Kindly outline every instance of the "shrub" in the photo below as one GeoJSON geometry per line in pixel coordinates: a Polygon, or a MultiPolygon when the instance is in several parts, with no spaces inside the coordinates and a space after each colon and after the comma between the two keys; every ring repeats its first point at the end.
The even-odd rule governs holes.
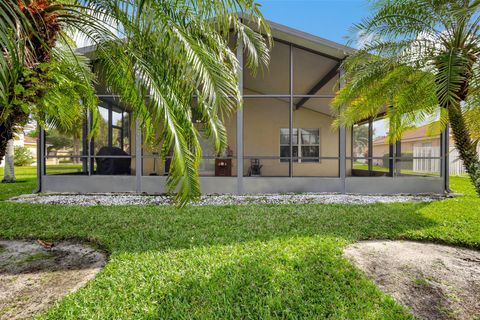
{"type": "Polygon", "coordinates": [[[29,165],[33,163],[34,159],[28,148],[21,146],[16,146],[14,149],[14,165],[17,166],[25,166],[29,165]]]}

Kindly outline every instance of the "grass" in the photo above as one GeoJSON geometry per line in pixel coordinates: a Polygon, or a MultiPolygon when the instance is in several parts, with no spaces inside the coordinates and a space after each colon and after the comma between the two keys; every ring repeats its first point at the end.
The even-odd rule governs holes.
{"type": "MultiPolygon", "coordinates": [[[[44,319],[304,319],[412,319],[407,311],[382,292],[360,272],[342,257],[343,246],[353,242],[366,239],[410,239],[445,243],[480,249],[480,201],[466,178],[453,177],[452,187],[466,196],[427,204],[412,203],[363,205],[260,205],[189,208],[178,210],[173,208],[151,206],[87,207],[16,204],[0,201],[0,238],[39,238],[50,240],[73,238],[92,241],[110,253],[109,262],[99,275],[84,288],[68,296],[39,318],[44,319]]],[[[9,194],[23,193],[22,184],[0,185],[2,198],[6,187],[9,194]]]]}
{"type": "MultiPolygon", "coordinates": [[[[401,175],[405,175],[426,176],[439,177],[439,173],[435,172],[425,172],[417,171],[410,169],[401,169],[401,175]]],[[[353,169],[360,170],[368,170],[368,164],[361,162],[354,162],[353,165],[353,169]]],[[[381,166],[376,165],[372,166],[372,171],[389,173],[389,168],[387,167],[381,166]]]]}
{"type": "MultiPolygon", "coordinates": [[[[27,166],[25,167],[16,167],[15,169],[16,183],[10,184],[0,184],[0,201],[5,200],[17,195],[24,194],[32,193],[36,188],[36,178],[37,168],[33,166],[27,166]]],[[[75,164],[61,164],[59,165],[47,165],[46,171],[50,174],[59,174],[78,171],[81,167],[81,165],[75,164]]],[[[0,180],[2,180],[4,173],[4,168],[0,166],[0,180]]]]}

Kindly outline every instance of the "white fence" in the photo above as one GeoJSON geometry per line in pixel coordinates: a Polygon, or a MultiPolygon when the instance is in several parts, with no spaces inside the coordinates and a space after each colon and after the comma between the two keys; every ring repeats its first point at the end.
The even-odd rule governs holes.
{"type": "MultiPolygon", "coordinates": [[[[441,161],[438,159],[413,159],[413,169],[415,172],[432,173],[436,173],[440,172],[441,161]]],[[[449,171],[450,175],[462,175],[466,173],[462,160],[460,160],[458,151],[455,147],[451,146],[449,153],[449,171]]],[[[438,147],[424,146],[413,146],[413,157],[440,157],[440,151],[438,147]]],[[[477,153],[480,154],[480,143],[477,147],[477,153]]]]}
{"type": "MultiPolygon", "coordinates": [[[[451,146],[450,148],[449,159],[450,159],[449,164],[449,169],[450,175],[461,175],[466,174],[466,172],[462,160],[460,160],[458,151],[455,147],[451,146]]],[[[477,147],[477,153],[480,154],[480,143],[477,147]]]]}
{"type": "Polygon", "coordinates": [[[440,157],[440,147],[424,146],[413,146],[413,157],[424,157],[427,159],[413,159],[413,172],[432,173],[436,173],[440,172],[441,163],[440,159],[429,159],[432,157],[440,157]]]}

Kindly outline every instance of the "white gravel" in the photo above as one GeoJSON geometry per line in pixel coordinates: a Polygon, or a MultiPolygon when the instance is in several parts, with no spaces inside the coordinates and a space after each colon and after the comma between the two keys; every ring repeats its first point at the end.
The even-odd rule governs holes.
{"type": "MultiPolygon", "coordinates": [[[[305,193],[301,194],[274,194],[252,195],[205,195],[191,205],[201,206],[210,205],[234,205],[257,204],[361,204],[384,203],[425,202],[430,202],[443,199],[441,195],[369,195],[347,194],[317,193],[305,193]]],[[[100,205],[108,206],[117,205],[170,205],[172,202],[172,197],[165,195],[146,195],[120,194],[54,194],[24,195],[10,199],[9,201],[25,203],[91,206],[100,205]]]]}

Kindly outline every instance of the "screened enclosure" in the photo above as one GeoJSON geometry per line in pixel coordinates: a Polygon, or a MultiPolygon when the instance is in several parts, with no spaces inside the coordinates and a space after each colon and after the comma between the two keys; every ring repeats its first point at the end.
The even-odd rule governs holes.
{"type": "MultiPolygon", "coordinates": [[[[351,128],[332,126],[335,119],[330,107],[331,101],[340,87],[341,63],[352,49],[272,22],[274,41],[269,65],[253,73],[243,65],[245,58],[242,47],[236,49],[241,68],[239,72],[239,87],[244,101],[238,112],[224,119],[228,142],[225,150],[217,153],[210,138],[206,137],[202,122],[193,113],[192,121],[197,129],[203,153],[199,169],[202,192],[207,193],[337,192],[348,193],[441,193],[448,189],[448,137],[444,131],[428,129],[436,123],[420,123],[405,133],[401,140],[393,144],[388,141],[389,123],[382,115],[357,123],[351,128]]],[[[171,166],[171,154],[161,158],[159,147],[146,145],[143,140],[141,123],[133,117],[130,109],[108,88],[98,84],[99,112],[98,120],[87,114],[74,132],[61,133],[50,130],[42,131],[39,153],[41,173],[39,183],[43,191],[164,193],[166,180],[171,166]],[[95,122],[99,133],[91,140],[87,139],[95,122]]],[[[195,97],[192,97],[192,110],[195,110],[195,97]]]]}

